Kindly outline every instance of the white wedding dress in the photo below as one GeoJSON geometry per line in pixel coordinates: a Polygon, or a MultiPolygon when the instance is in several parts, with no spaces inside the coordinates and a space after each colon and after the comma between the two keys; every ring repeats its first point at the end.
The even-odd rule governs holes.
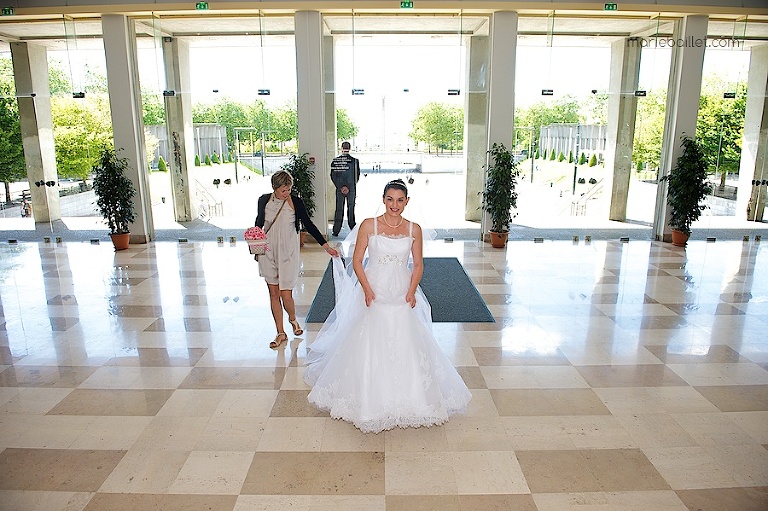
{"type": "Polygon", "coordinates": [[[309,349],[304,379],[313,388],[307,399],[317,408],[330,412],[331,417],[351,422],[363,432],[378,432],[396,427],[414,427],[438,425],[447,421],[450,415],[464,412],[472,396],[461,377],[437,344],[431,329],[431,307],[419,287],[416,296],[417,305],[414,309],[405,300],[411,277],[411,270],[408,266],[412,236],[390,237],[378,234],[376,230],[369,238],[366,275],[376,296],[370,307],[366,307],[363,290],[352,273],[347,270],[339,258],[333,258],[336,306],[309,349]]]}

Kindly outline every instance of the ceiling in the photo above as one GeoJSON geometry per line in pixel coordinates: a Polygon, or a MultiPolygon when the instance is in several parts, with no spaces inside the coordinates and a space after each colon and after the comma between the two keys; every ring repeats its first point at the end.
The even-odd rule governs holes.
{"type": "MultiPolygon", "coordinates": [[[[539,15],[520,15],[518,32],[526,45],[609,46],[612,42],[629,36],[650,37],[655,35],[668,36],[672,34],[675,18],[648,14],[610,16],[601,14],[539,15]]],[[[136,29],[140,44],[153,45],[154,37],[165,36],[185,37],[194,46],[210,46],[240,44],[253,44],[253,35],[293,37],[294,19],[292,15],[260,15],[256,13],[237,15],[165,15],[161,17],[143,16],[136,18],[136,29]]],[[[396,44],[419,38],[456,35],[488,35],[489,19],[488,15],[430,14],[368,14],[330,13],[323,16],[325,33],[340,39],[362,36],[359,43],[364,44],[365,37],[374,35],[395,38],[387,44],[396,44]]],[[[32,20],[13,17],[0,17],[0,51],[8,51],[9,43],[15,41],[36,42],[54,50],[64,50],[68,48],[91,49],[101,48],[102,25],[100,19],[92,17],[75,18],[63,17],[32,20]]],[[[727,38],[735,37],[749,46],[768,42],[768,17],[750,17],[749,22],[726,19],[710,19],[708,32],[710,37],[727,38]]]]}

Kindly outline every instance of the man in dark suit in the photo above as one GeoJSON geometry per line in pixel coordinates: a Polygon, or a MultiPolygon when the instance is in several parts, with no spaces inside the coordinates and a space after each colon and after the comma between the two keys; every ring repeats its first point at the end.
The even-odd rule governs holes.
{"type": "Polygon", "coordinates": [[[356,223],[354,214],[356,190],[356,184],[359,179],[360,173],[359,160],[349,155],[349,152],[351,147],[350,143],[345,141],[341,146],[342,150],[341,154],[333,159],[331,163],[331,179],[336,188],[336,204],[332,234],[338,236],[342,228],[344,209],[344,205],[345,199],[347,204],[347,219],[350,229],[354,228],[356,223]]]}

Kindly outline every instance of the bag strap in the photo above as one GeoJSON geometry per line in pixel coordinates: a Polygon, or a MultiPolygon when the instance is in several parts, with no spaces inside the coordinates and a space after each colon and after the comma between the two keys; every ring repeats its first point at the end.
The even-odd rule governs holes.
{"type": "Polygon", "coordinates": [[[265,231],[264,230],[265,236],[274,224],[284,206],[287,201],[286,199],[280,207],[277,213],[271,223],[269,227],[265,231]]]}

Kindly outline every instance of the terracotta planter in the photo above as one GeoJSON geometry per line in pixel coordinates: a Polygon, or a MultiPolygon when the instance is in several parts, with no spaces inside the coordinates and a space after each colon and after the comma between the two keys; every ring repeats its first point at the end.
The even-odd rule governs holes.
{"type": "Polygon", "coordinates": [[[489,233],[492,247],[497,248],[504,248],[506,245],[508,237],[508,232],[497,233],[497,232],[490,231],[489,233]]]}
{"type": "Polygon", "coordinates": [[[672,229],[672,245],[680,247],[685,247],[689,238],[689,235],[677,230],[672,229]]]}
{"type": "Polygon", "coordinates": [[[115,250],[123,250],[129,248],[130,233],[124,233],[120,234],[110,234],[115,250]]]}

